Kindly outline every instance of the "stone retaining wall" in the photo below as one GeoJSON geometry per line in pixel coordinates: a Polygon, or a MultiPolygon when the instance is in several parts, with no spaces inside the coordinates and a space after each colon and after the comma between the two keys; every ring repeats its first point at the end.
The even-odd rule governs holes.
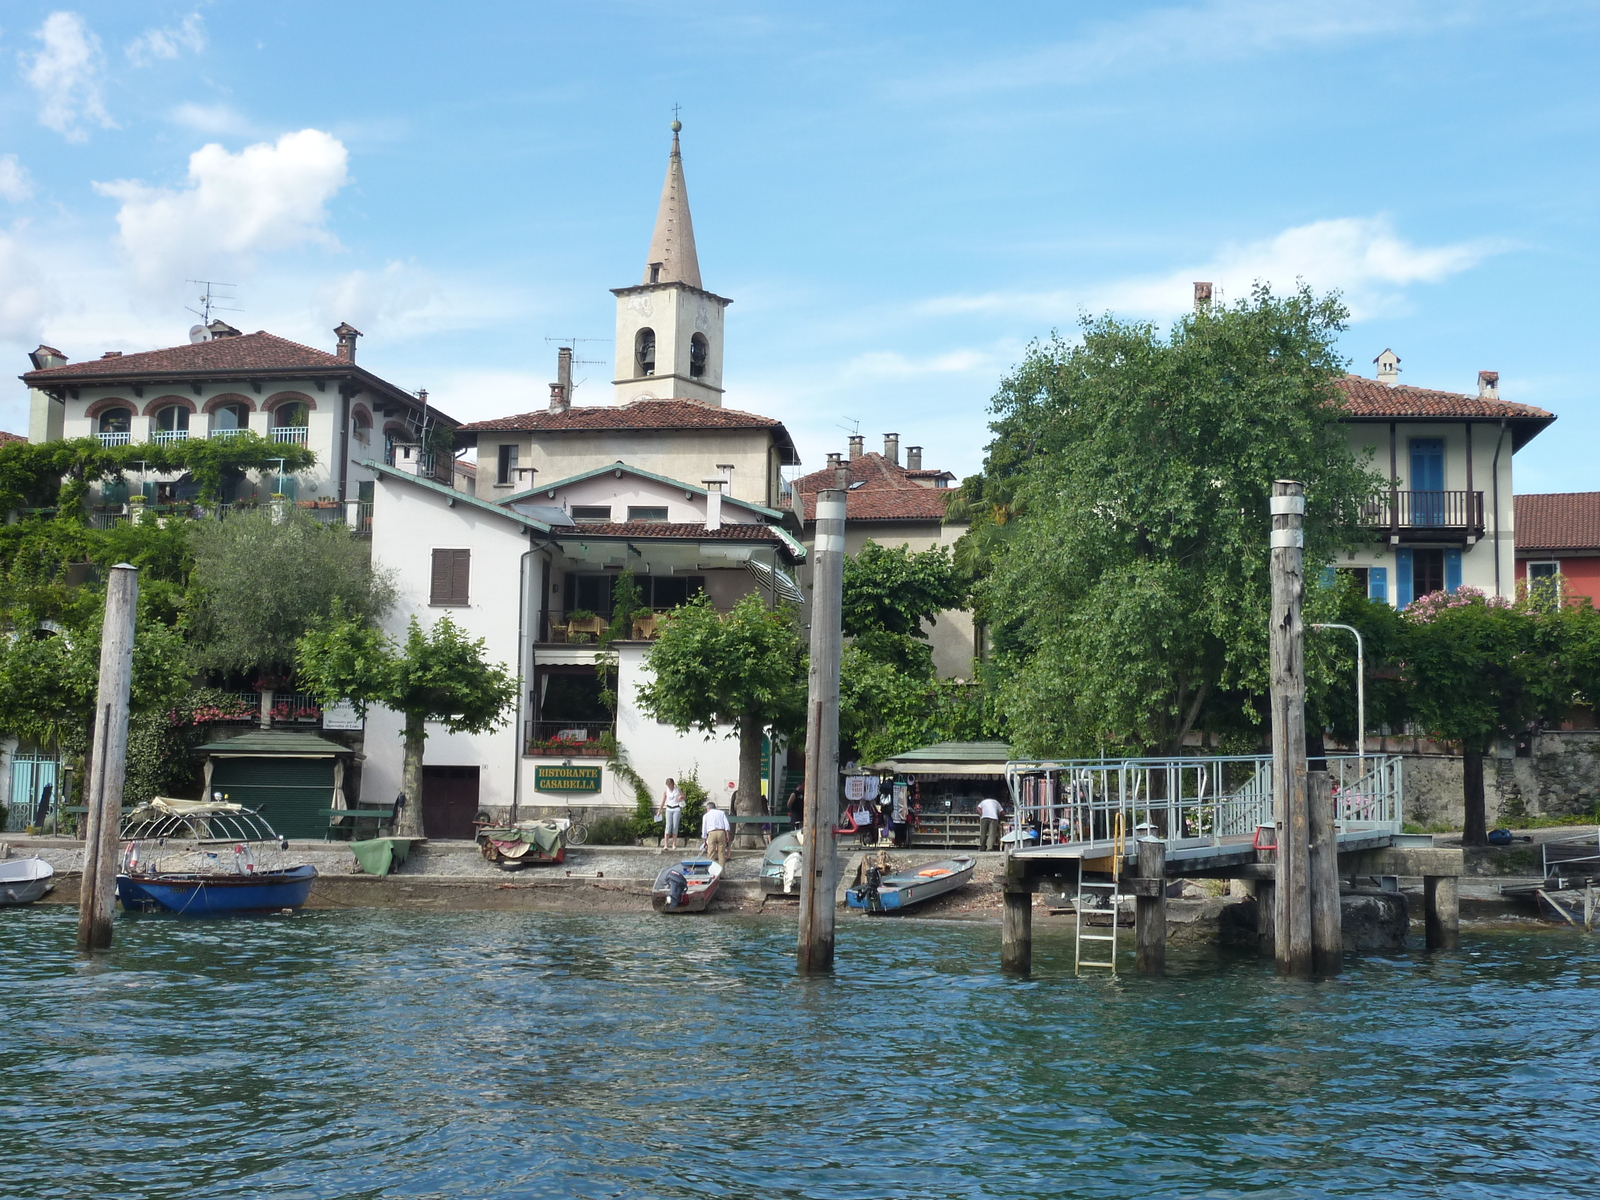
{"type": "MultiPolygon", "coordinates": [[[[1592,812],[1600,801],[1600,730],[1547,732],[1534,738],[1531,757],[1488,757],[1485,761],[1485,798],[1490,827],[1518,817],[1562,817],[1592,812]]],[[[1459,755],[1407,754],[1403,756],[1405,821],[1425,826],[1445,826],[1459,830],[1463,821],[1462,760],[1459,755]]]]}

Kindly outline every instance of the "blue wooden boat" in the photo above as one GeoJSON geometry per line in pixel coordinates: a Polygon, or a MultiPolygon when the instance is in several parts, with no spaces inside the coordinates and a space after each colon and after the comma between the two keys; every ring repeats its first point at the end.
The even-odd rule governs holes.
{"type": "Polygon", "coordinates": [[[882,874],[877,866],[868,866],[866,883],[848,891],[846,895],[848,907],[874,912],[897,911],[950,892],[964,886],[969,882],[976,865],[976,858],[966,855],[960,855],[890,874],[882,874]]]}
{"type": "Polygon", "coordinates": [[[299,909],[306,903],[317,872],[315,866],[282,861],[289,842],[273,831],[258,811],[222,801],[188,801],[157,797],[125,814],[120,831],[123,847],[117,882],[117,895],[125,911],[163,911],[198,917],[299,909]]]}
{"type": "Polygon", "coordinates": [[[118,874],[117,893],[125,911],[165,911],[194,916],[214,916],[301,908],[306,902],[318,870],[310,864],[244,875],[215,873],[118,874]]]}

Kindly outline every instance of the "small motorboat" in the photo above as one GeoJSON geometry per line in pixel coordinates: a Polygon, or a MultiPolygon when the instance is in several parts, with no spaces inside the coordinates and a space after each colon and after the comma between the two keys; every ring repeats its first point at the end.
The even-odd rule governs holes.
{"type": "Polygon", "coordinates": [[[865,884],[847,891],[846,898],[849,907],[874,912],[897,911],[964,887],[969,882],[976,865],[976,859],[968,854],[953,857],[886,874],[880,865],[868,865],[865,884]]]}
{"type": "Polygon", "coordinates": [[[53,889],[54,868],[41,858],[33,857],[0,863],[0,906],[24,905],[36,901],[53,889]]]}
{"type": "Polygon", "coordinates": [[[652,890],[652,905],[656,912],[671,913],[703,912],[717,893],[723,871],[722,865],[710,859],[690,859],[671,864],[660,872],[652,890]]]}
{"type": "Polygon", "coordinates": [[[317,871],[313,865],[283,862],[279,855],[289,844],[254,810],[228,802],[188,801],[158,797],[131,810],[123,819],[120,835],[124,844],[116,891],[125,911],[165,911],[191,916],[212,916],[299,909],[307,902],[317,871]]]}
{"type": "Polygon", "coordinates": [[[765,893],[771,895],[798,894],[798,861],[791,861],[791,857],[802,854],[804,831],[794,831],[777,835],[765,849],[759,876],[765,893]]]}

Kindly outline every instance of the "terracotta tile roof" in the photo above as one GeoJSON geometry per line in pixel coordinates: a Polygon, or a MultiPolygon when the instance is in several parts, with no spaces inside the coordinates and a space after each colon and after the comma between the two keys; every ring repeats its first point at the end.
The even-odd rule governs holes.
{"type": "Polygon", "coordinates": [[[24,436],[5,431],[0,431],[0,445],[18,443],[25,443],[29,440],[24,436]]]}
{"type": "Polygon", "coordinates": [[[1600,550],[1600,492],[1515,495],[1514,500],[1515,545],[1517,550],[1600,550]]]}
{"type": "MultiPolygon", "coordinates": [[[[846,493],[846,521],[942,521],[949,498],[957,493],[955,489],[928,488],[915,480],[943,473],[927,470],[912,472],[875,452],[868,452],[849,462],[849,479],[852,486],[846,493]]],[[[834,487],[834,471],[825,468],[796,479],[792,486],[804,502],[804,521],[814,521],[816,492],[834,487]]]]}
{"type": "Polygon", "coordinates": [[[733,409],[713,407],[693,400],[674,399],[670,400],[643,400],[620,406],[579,405],[560,412],[542,410],[470,423],[460,427],[463,432],[488,431],[522,431],[557,432],[573,430],[781,428],[781,423],[774,419],[733,409]]]}
{"type": "Polygon", "coordinates": [[[354,365],[330,353],[290,341],[262,330],[254,333],[139,353],[119,355],[29,372],[22,377],[25,382],[44,384],[71,379],[109,378],[138,375],[262,370],[269,371],[300,369],[348,369],[354,365]]]}
{"type": "Polygon", "coordinates": [[[1335,384],[1344,393],[1346,410],[1354,417],[1382,419],[1418,418],[1529,419],[1547,422],[1555,419],[1553,414],[1532,406],[1508,401],[1402,385],[1389,386],[1376,380],[1347,374],[1335,384]]]}
{"type": "Polygon", "coordinates": [[[586,538],[661,538],[676,539],[784,542],[778,533],[766,525],[758,523],[741,523],[723,524],[716,530],[707,530],[704,524],[656,522],[582,523],[573,528],[555,528],[550,535],[560,541],[582,540],[586,538]]]}

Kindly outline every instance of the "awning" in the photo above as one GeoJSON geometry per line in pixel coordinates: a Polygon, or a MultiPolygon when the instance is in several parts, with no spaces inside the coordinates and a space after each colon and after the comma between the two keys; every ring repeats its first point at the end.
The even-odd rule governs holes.
{"type": "Polygon", "coordinates": [[[804,602],[804,595],[794,580],[780,569],[776,569],[752,559],[747,559],[743,564],[746,570],[764,587],[786,601],[799,604],[804,602]]]}
{"type": "Polygon", "coordinates": [[[870,765],[866,769],[912,775],[987,776],[993,778],[1005,778],[1006,763],[1011,759],[1011,746],[1001,742],[944,742],[909,751],[870,765]]]}

